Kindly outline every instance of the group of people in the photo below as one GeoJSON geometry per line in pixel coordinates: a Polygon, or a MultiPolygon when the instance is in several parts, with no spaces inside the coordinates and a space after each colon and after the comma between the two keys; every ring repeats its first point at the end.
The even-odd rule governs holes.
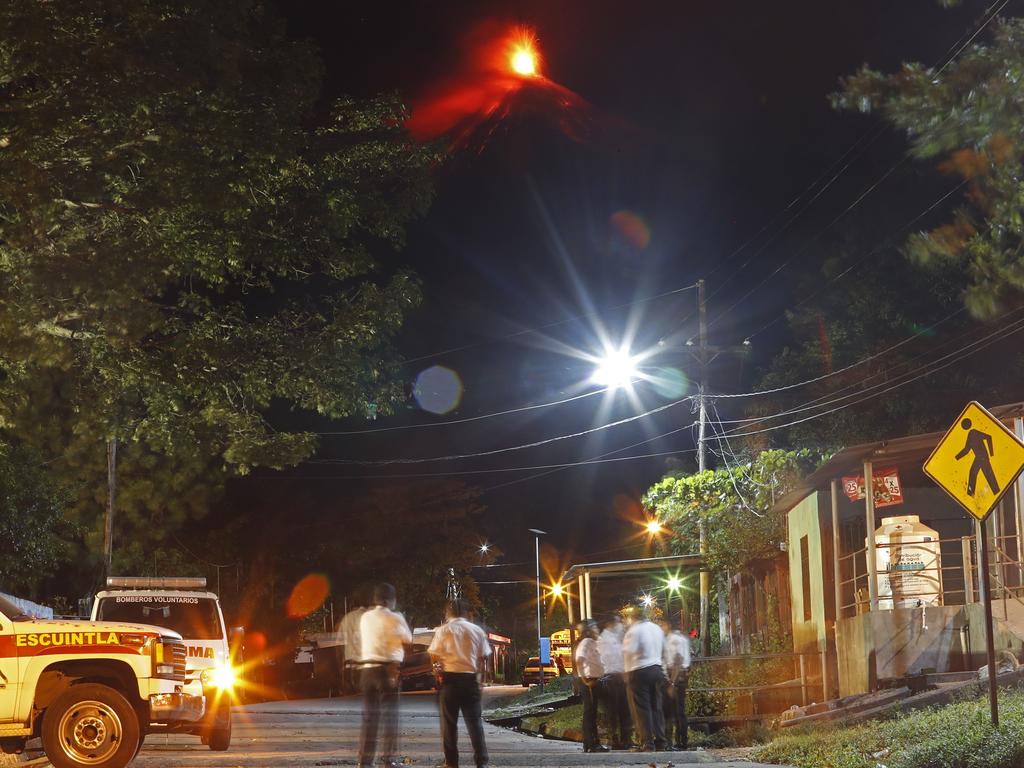
{"type": "Polygon", "coordinates": [[[583,621],[578,628],[580,639],[575,648],[575,670],[580,682],[580,692],[583,704],[583,744],[585,752],[607,752],[609,747],[601,743],[598,735],[597,720],[599,705],[603,703],[611,723],[612,749],[633,749],[637,751],[685,750],[688,746],[686,696],[691,658],[689,637],[666,622],[656,623],[647,612],[638,616],[630,614],[628,627],[615,615],[600,628],[593,620],[583,621]],[[634,744],[632,736],[634,729],[638,738],[634,744]]]}
{"type": "MultiPolygon", "coordinates": [[[[412,643],[412,634],[402,614],[396,612],[396,592],[392,585],[383,582],[374,588],[371,608],[348,612],[340,628],[345,640],[348,672],[358,677],[363,696],[363,708],[359,747],[358,766],[369,768],[378,757],[386,768],[403,766],[398,745],[398,716],[401,681],[400,671],[406,650],[412,643]]],[[[457,727],[460,712],[468,730],[477,768],[487,768],[488,758],[482,723],[480,673],[491,652],[486,633],[468,619],[468,606],[459,599],[446,605],[445,622],[435,632],[428,651],[439,679],[439,703],[442,741],[446,768],[458,768],[457,727]]]]}

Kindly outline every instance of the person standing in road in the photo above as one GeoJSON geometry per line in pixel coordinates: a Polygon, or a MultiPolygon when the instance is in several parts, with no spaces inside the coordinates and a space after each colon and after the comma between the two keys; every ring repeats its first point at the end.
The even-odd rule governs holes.
{"type": "Polygon", "coordinates": [[[597,624],[592,620],[586,620],[578,625],[578,631],[581,637],[575,649],[574,668],[578,674],[580,682],[580,694],[583,705],[583,752],[608,752],[608,747],[601,744],[599,739],[597,723],[599,693],[604,672],[597,641],[598,637],[597,624]]]}
{"type": "Polygon", "coordinates": [[[461,711],[473,747],[475,763],[478,768],[485,768],[488,762],[488,754],[483,730],[480,675],[491,652],[486,633],[479,627],[468,620],[468,608],[462,600],[456,598],[446,606],[445,623],[436,630],[428,651],[435,665],[440,668],[441,683],[439,697],[443,749],[445,758],[444,768],[459,768],[458,742],[458,716],[461,711]]]}
{"type": "Polygon", "coordinates": [[[623,641],[624,664],[628,689],[633,706],[640,744],[635,751],[663,751],[667,745],[664,730],[664,721],[662,709],[662,691],[665,679],[662,667],[664,648],[664,634],[659,626],[650,620],[650,609],[645,609],[641,618],[630,625],[625,634],[623,641]]]}
{"type": "Polygon", "coordinates": [[[663,658],[664,671],[667,678],[665,689],[665,730],[668,741],[678,750],[686,750],[688,746],[688,725],[686,709],[686,695],[691,658],[691,653],[689,637],[666,622],[664,628],[666,634],[663,658]]]}
{"type": "Polygon", "coordinates": [[[622,641],[625,630],[618,614],[614,614],[606,623],[597,640],[597,647],[604,672],[602,683],[603,692],[611,722],[612,738],[612,749],[621,750],[630,748],[632,739],[632,723],[625,682],[622,641]]]}
{"type": "Polygon", "coordinates": [[[395,589],[390,583],[380,583],[374,589],[373,606],[363,614],[360,620],[363,706],[358,765],[362,768],[370,768],[379,750],[385,768],[395,768],[401,765],[398,759],[398,716],[401,664],[404,659],[405,647],[412,644],[412,636],[404,617],[395,611],[396,597],[395,589]]]}
{"type": "Polygon", "coordinates": [[[352,692],[361,690],[359,680],[359,669],[362,651],[360,625],[362,617],[366,610],[366,591],[365,587],[358,587],[352,597],[352,609],[347,612],[340,622],[339,631],[340,638],[344,648],[344,664],[341,677],[341,687],[344,692],[352,692]]]}

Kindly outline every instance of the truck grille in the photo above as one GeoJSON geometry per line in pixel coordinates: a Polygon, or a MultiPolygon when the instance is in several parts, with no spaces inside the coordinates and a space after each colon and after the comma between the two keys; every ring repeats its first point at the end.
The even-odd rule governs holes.
{"type": "Polygon", "coordinates": [[[187,652],[184,642],[178,639],[169,637],[162,637],[161,641],[165,649],[165,659],[174,665],[174,679],[184,682],[186,671],[186,664],[187,652]]]}

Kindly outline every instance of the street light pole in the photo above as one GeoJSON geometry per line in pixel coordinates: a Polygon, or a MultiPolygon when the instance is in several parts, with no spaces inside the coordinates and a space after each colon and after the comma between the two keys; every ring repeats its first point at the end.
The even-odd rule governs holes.
{"type": "Polygon", "coordinates": [[[545,667],[542,656],[541,643],[542,638],[541,617],[541,591],[540,570],[539,547],[539,537],[547,533],[538,529],[531,528],[529,531],[535,534],[536,582],[536,624],[538,644],[538,659],[539,681],[540,691],[543,692],[544,688],[544,671],[545,667]]]}
{"type": "MultiPolygon", "coordinates": [[[[707,334],[707,312],[704,280],[697,280],[697,294],[699,323],[698,348],[698,434],[697,447],[698,471],[702,474],[706,469],[706,429],[707,419],[706,396],[708,355],[707,334]]],[[[709,603],[710,585],[710,574],[707,570],[704,561],[707,551],[706,525],[702,515],[698,518],[699,549],[701,560],[699,579],[699,616],[701,653],[705,656],[710,655],[710,607],[709,603]]]]}

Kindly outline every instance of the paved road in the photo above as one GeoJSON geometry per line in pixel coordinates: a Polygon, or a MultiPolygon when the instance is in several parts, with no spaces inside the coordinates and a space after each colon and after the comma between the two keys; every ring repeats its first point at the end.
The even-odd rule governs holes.
{"type": "MultiPolygon", "coordinates": [[[[134,766],[144,768],[278,768],[355,765],[361,702],[356,698],[347,698],[276,702],[240,707],[235,712],[233,745],[227,753],[212,753],[194,737],[178,736],[150,736],[134,766]]],[[[721,762],[709,753],[700,752],[644,754],[618,753],[603,755],[583,754],[578,744],[542,739],[484,724],[492,763],[495,768],[539,766],[629,766],[701,764],[707,766],[756,766],[748,762],[721,762]]],[[[401,720],[402,750],[410,766],[434,768],[441,760],[438,714],[433,694],[405,694],[402,701],[401,720]]],[[[460,747],[464,766],[472,766],[472,755],[466,733],[462,730],[460,747]]],[[[487,688],[486,697],[522,692],[517,688],[487,688]]]]}

